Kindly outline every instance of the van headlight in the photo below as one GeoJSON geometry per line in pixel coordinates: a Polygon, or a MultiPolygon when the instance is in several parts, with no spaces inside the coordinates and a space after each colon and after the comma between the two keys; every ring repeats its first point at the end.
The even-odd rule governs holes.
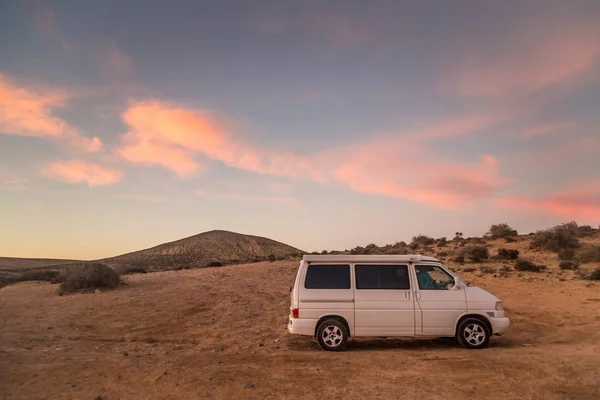
{"type": "Polygon", "coordinates": [[[495,304],[495,308],[497,311],[501,311],[504,310],[503,305],[501,301],[497,301],[495,304]]]}

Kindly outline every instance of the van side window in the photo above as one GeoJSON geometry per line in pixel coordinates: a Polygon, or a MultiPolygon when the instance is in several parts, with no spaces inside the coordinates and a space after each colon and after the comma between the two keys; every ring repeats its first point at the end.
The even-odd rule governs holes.
{"type": "Polygon", "coordinates": [[[356,289],[380,289],[403,290],[410,290],[410,283],[408,270],[408,266],[404,265],[355,265],[356,281],[356,289]]]}
{"type": "Polygon", "coordinates": [[[350,265],[316,265],[312,264],[308,266],[305,284],[305,289],[351,289],[350,276],[350,265]]]}
{"type": "Polygon", "coordinates": [[[441,268],[437,266],[423,265],[416,265],[415,269],[420,290],[449,290],[455,285],[454,278],[441,268]]]}

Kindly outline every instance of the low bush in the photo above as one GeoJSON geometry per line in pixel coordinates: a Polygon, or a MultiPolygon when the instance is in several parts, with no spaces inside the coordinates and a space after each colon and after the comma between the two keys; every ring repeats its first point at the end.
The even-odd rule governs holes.
{"type": "Polygon", "coordinates": [[[473,272],[477,269],[473,267],[467,267],[461,270],[464,272],[473,272]]]}
{"type": "Polygon", "coordinates": [[[409,246],[413,250],[423,246],[430,246],[435,244],[435,239],[431,237],[429,237],[425,235],[420,235],[413,237],[411,242],[409,246]]]}
{"type": "Polygon", "coordinates": [[[480,262],[489,259],[489,251],[487,247],[483,246],[466,246],[459,250],[459,255],[461,255],[473,262],[480,262]]]}
{"type": "Polygon", "coordinates": [[[493,239],[510,237],[518,235],[518,232],[505,223],[501,223],[496,225],[492,225],[489,230],[489,231],[484,235],[493,239]]]}
{"type": "Polygon", "coordinates": [[[579,268],[579,264],[577,262],[569,261],[561,261],[559,265],[559,268],[562,270],[574,270],[578,268],[579,268]]]}
{"type": "Polygon", "coordinates": [[[492,267],[487,266],[483,266],[479,268],[480,272],[487,274],[492,274],[496,272],[496,269],[492,267]]]}
{"type": "Polygon", "coordinates": [[[572,223],[567,223],[545,230],[536,232],[536,233],[531,243],[531,247],[553,251],[557,253],[569,249],[574,249],[580,247],[579,239],[577,239],[575,230],[572,223]]]}
{"type": "Polygon", "coordinates": [[[464,255],[460,255],[460,254],[452,258],[452,261],[460,264],[464,264],[465,263],[465,259],[464,255]]]}
{"type": "Polygon", "coordinates": [[[507,274],[508,273],[512,272],[513,270],[510,266],[504,265],[500,270],[500,272],[507,274]]]}
{"type": "Polygon", "coordinates": [[[589,279],[592,280],[600,280],[600,268],[597,268],[590,274],[589,279]]]}
{"type": "Polygon", "coordinates": [[[600,246],[596,246],[590,245],[591,246],[586,246],[581,249],[576,253],[575,258],[578,262],[583,263],[600,262],[600,246]]]}
{"type": "Polygon", "coordinates": [[[113,288],[118,286],[121,282],[119,277],[115,271],[106,265],[99,263],[87,263],[67,267],[62,274],[62,282],[60,285],[58,293],[61,295],[78,291],[85,291],[98,288],[113,288]]]}
{"type": "Polygon", "coordinates": [[[514,249],[509,249],[501,248],[497,250],[498,258],[506,260],[513,260],[518,259],[519,255],[520,254],[518,250],[514,249]]]}
{"type": "Polygon", "coordinates": [[[214,259],[212,259],[205,262],[204,267],[220,267],[224,265],[220,260],[214,259]]]}
{"type": "Polygon", "coordinates": [[[541,265],[537,265],[531,261],[521,259],[516,261],[515,266],[515,270],[522,271],[527,271],[540,272],[546,269],[546,266],[541,265]]]}
{"type": "Polygon", "coordinates": [[[435,244],[439,247],[443,247],[447,245],[448,243],[448,241],[446,237],[439,237],[435,242],[435,244]]]}
{"type": "Polygon", "coordinates": [[[575,256],[576,253],[574,249],[570,248],[566,249],[564,249],[559,252],[558,255],[559,260],[573,260],[575,256]]]}

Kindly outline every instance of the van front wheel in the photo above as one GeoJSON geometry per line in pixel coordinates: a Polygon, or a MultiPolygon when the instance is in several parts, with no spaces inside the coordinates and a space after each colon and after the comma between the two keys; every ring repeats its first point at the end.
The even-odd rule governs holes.
{"type": "Polygon", "coordinates": [[[336,319],[327,319],[320,324],[317,330],[317,340],[321,348],[328,351],[340,351],[344,349],[348,339],[348,333],[344,324],[340,321],[336,319]]]}
{"type": "Polygon", "coordinates": [[[479,320],[474,318],[470,318],[465,320],[459,325],[456,336],[458,341],[464,348],[471,349],[480,349],[485,348],[488,346],[490,339],[490,333],[486,324],[479,320]]]}

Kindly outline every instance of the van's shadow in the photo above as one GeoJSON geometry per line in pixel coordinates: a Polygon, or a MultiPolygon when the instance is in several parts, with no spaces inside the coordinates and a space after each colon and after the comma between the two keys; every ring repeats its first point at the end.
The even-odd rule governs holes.
{"type": "MultiPolygon", "coordinates": [[[[407,350],[438,350],[463,349],[455,338],[440,338],[422,339],[400,338],[390,338],[386,339],[380,338],[357,338],[349,341],[345,350],[350,352],[371,351],[383,351],[392,349],[407,350]]],[[[299,351],[308,351],[321,350],[315,339],[303,338],[305,340],[297,340],[293,343],[289,343],[291,349],[299,351]]],[[[489,349],[500,348],[512,348],[522,346],[517,341],[505,338],[492,338],[489,344],[489,349]]]]}

